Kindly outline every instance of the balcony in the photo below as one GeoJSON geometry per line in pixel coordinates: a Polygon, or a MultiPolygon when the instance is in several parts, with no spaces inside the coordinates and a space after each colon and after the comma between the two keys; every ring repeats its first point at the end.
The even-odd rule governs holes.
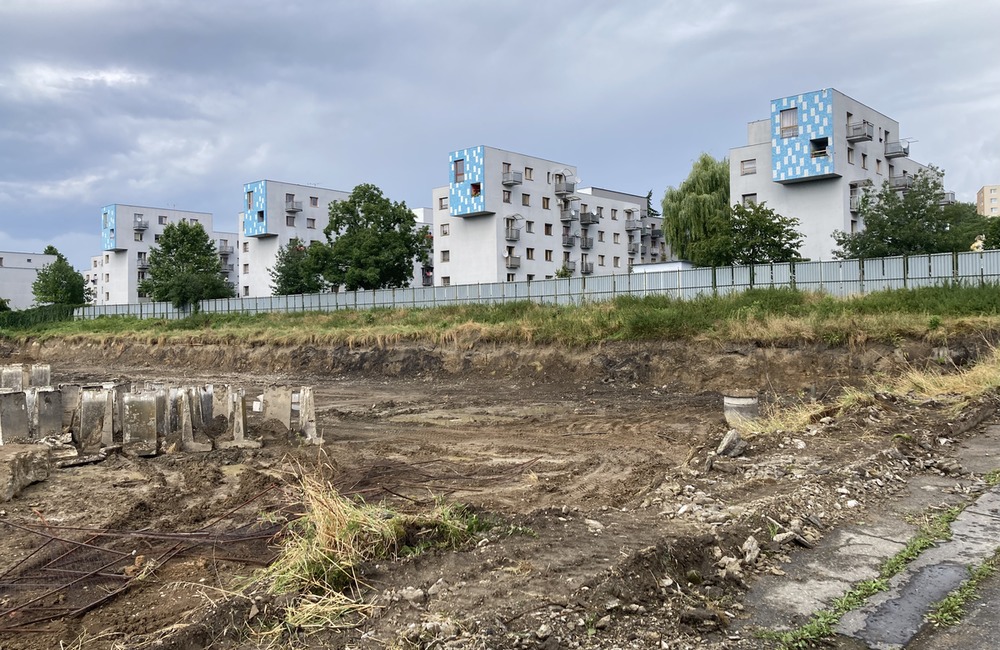
{"type": "Polygon", "coordinates": [[[593,212],[588,211],[586,212],[580,212],[580,221],[581,225],[591,225],[599,223],[599,217],[593,212]]]}
{"type": "Polygon", "coordinates": [[[143,231],[147,230],[149,226],[149,222],[145,220],[137,219],[134,221],[133,228],[136,231],[143,231]]]}
{"type": "Polygon", "coordinates": [[[433,277],[431,274],[430,276],[425,274],[422,279],[422,286],[426,287],[433,286],[433,277]]]}
{"type": "Polygon", "coordinates": [[[652,230],[652,226],[648,225],[643,225],[641,228],[641,236],[643,237],[647,237],[651,236],[652,230]]]}
{"type": "Polygon", "coordinates": [[[847,124],[847,141],[852,143],[856,142],[869,141],[873,140],[874,130],[874,124],[866,121],[854,122],[847,124]]]}
{"type": "Polygon", "coordinates": [[[146,270],[150,268],[150,263],[148,259],[138,259],[136,265],[138,270],[146,270]]]}
{"type": "Polygon", "coordinates": [[[522,184],[523,180],[523,176],[522,172],[504,172],[502,176],[502,184],[508,187],[522,184]]]}
{"type": "Polygon", "coordinates": [[[655,239],[661,238],[663,236],[663,232],[661,228],[652,228],[651,231],[651,237],[655,239]]]}
{"type": "Polygon", "coordinates": [[[521,229],[519,228],[505,228],[505,239],[508,241],[519,241],[521,229]]]}
{"type": "Polygon", "coordinates": [[[563,246],[568,248],[575,246],[577,237],[576,235],[564,235],[562,238],[563,246]]]}
{"type": "Polygon", "coordinates": [[[638,254],[641,246],[637,243],[629,243],[627,250],[630,255],[638,254]]]}
{"type": "Polygon", "coordinates": [[[593,248],[594,240],[592,237],[581,237],[580,241],[580,245],[581,249],[585,250],[589,250],[593,248]]]}
{"type": "Polygon", "coordinates": [[[220,255],[226,255],[233,254],[235,250],[233,246],[219,246],[217,250],[220,255]]]}
{"type": "Polygon", "coordinates": [[[575,183],[563,181],[555,183],[554,189],[554,193],[558,196],[562,196],[574,193],[575,191],[575,183]]]}
{"type": "Polygon", "coordinates": [[[233,264],[222,264],[221,267],[221,271],[224,273],[229,273],[234,271],[235,269],[235,265],[233,264]]]}
{"type": "Polygon", "coordinates": [[[943,192],[939,201],[939,205],[946,205],[955,204],[956,200],[955,192],[950,191],[943,192]]]}
{"type": "Polygon", "coordinates": [[[567,260],[563,262],[563,267],[570,272],[576,272],[576,262],[567,260]]]}
{"type": "Polygon", "coordinates": [[[862,195],[858,194],[851,194],[849,198],[850,204],[850,212],[860,212],[860,207],[862,195]]]}
{"type": "Polygon", "coordinates": [[[575,209],[562,209],[560,215],[561,221],[566,222],[570,222],[578,220],[579,216],[579,210],[575,209]]]}
{"type": "Polygon", "coordinates": [[[515,269],[519,268],[521,264],[521,260],[520,256],[506,256],[505,259],[505,265],[507,269],[515,269]]]}
{"type": "Polygon", "coordinates": [[[893,176],[889,178],[889,183],[891,188],[898,191],[908,191],[913,183],[914,176],[904,175],[902,176],[893,176]]]}
{"type": "Polygon", "coordinates": [[[894,141],[896,142],[887,142],[885,145],[885,157],[889,159],[901,157],[905,157],[909,155],[909,142],[894,141]]]}
{"type": "Polygon", "coordinates": [[[302,201],[285,201],[285,208],[286,212],[291,212],[293,213],[302,211],[303,204],[302,201]]]}
{"type": "Polygon", "coordinates": [[[593,273],[593,266],[594,268],[593,262],[582,262],[580,271],[582,275],[589,275],[593,273]]]}
{"type": "Polygon", "coordinates": [[[640,221],[632,219],[628,219],[625,223],[625,227],[626,231],[632,231],[639,230],[641,227],[640,221]]]}
{"type": "Polygon", "coordinates": [[[640,250],[640,254],[642,255],[646,255],[648,251],[648,247],[645,245],[641,245],[640,250]]]}

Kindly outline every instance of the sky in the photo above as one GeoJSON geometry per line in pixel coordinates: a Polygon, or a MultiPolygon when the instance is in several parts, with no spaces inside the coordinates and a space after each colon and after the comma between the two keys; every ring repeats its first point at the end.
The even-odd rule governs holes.
{"type": "Polygon", "coordinates": [[[746,142],[746,123],[769,116],[770,99],[832,87],[900,122],[900,137],[911,140],[911,158],[946,170],[945,186],[962,201],[974,201],[979,186],[1000,183],[1000,3],[995,0],[850,0],[792,3],[775,0],[504,0],[0,0],[0,250],[34,252],[54,244],[80,270],[100,251],[101,206],[117,203],[212,212],[217,230],[236,231],[245,182],[267,179],[345,190],[368,181],[410,207],[430,207],[432,188],[447,184],[449,151],[482,144],[578,166],[579,183],[661,198],[668,187],[680,185],[702,151],[719,158],[746,142]]]}

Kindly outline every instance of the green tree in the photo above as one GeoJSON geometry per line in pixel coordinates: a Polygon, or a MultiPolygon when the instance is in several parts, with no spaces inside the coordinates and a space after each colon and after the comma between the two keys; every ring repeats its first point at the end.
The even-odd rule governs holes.
{"type": "Polygon", "coordinates": [[[72,267],[64,256],[53,246],[49,245],[43,251],[45,255],[55,255],[56,260],[40,269],[32,286],[33,295],[36,303],[42,304],[82,305],[92,300],[92,290],[86,286],[86,281],[83,275],[72,267]]]}
{"type": "Polygon", "coordinates": [[[785,217],[766,207],[765,203],[748,205],[732,205],[731,233],[733,257],[733,263],[748,265],[771,262],[788,262],[801,260],[798,250],[803,244],[803,235],[797,229],[800,222],[795,218],[785,217]]]}
{"type": "Polygon", "coordinates": [[[9,304],[9,299],[0,298],[0,312],[4,312],[11,311],[9,304]]]}
{"type": "Polygon", "coordinates": [[[326,290],[327,286],[318,267],[317,261],[323,257],[314,250],[311,254],[309,250],[325,246],[320,242],[313,242],[307,246],[304,242],[297,238],[292,238],[286,247],[280,248],[277,254],[275,266],[269,270],[272,281],[272,295],[304,294],[317,293],[326,290]]]}
{"type": "Polygon", "coordinates": [[[347,199],[330,204],[330,221],[324,230],[329,245],[312,251],[325,280],[333,287],[343,286],[348,290],[406,287],[412,279],[414,262],[418,260],[427,263],[432,245],[431,234],[426,226],[417,228],[414,216],[403,202],[392,202],[374,184],[362,184],[355,187],[347,199]]]}
{"type": "Polygon", "coordinates": [[[727,248],[732,213],[729,200],[729,165],[727,159],[717,160],[707,154],[702,154],[694,164],[688,178],[677,188],[668,188],[662,202],[663,226],[664,238],[674,256],[704,266],[726,264],[733,252],[727,248]]]}
{"type": "Polygon", "coordinates": [[[833,236],[839,248],[833,254],[841,258],[867,258],[968,250],[976,235],[969,236],[969,230],[982,229],[982,223],[971,217],[965,209],[943,206],[943,172],[933,167],[914,174],[906,191],[896,190],[887,179],[878,190],[867,190],[861,199],[860,212],[864,225],[864,229],[853,234],[835,230],[833,236]]]}
{"type": "Polygon", "coordinates": [[[190,223],[179,221],[165,226],[158,245],[149,252],[149,276],[140,283],[139,290],[148,295],[155,301],[169,301],[176,307],[183,307],[207,299],[231,297],[235,295],[234,289],[222,275],[221,262],[214,243],[199,223],[190,223]]]}

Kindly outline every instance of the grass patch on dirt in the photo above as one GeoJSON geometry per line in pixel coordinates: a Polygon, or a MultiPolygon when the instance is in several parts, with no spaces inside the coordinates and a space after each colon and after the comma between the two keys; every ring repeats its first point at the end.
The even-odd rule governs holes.
{"type": "Polygon", "coordinates": [[[424,308],[377,309],[356,311],[250,314],[198,314],[179,320],[102,317],[91,320],[11,320],[0,322],[0,336],[15,340],[61,338],[106,342],[125,339],[151,343],[167,342],[382,345],[408,341],[463,344],[481,341],[583,345],[608,341],[639,341],[665,339],[696,339],[769,343],[794,342],[824,342],[835,345],[920,337],[945,342],[949,336],[1000,331],[1000,294],[995,287],[949,286],[879,292],[843,300],[819,293],[786,289],[756,289],[738,293],[681,300],[666,296],[618,297],[610,301],[570,306],[544,305],[524,301],[501,304],[472,304],[424,308]]]}
{"type": "Polygon", "coordinates": [[[352,627],[375,610],[375,605],[363,598],[362,568],[368,563],[422,553],[435,548],[459,548],[481,533],[493,527],[493,522],[459,505],[437,503],[431,510],[415,514],[403,514],[384,507],[346,498],[329,485],[306,475],[300,481],[305,514],[287,523],[280,545],[280,552],[275,562],[253,576],[253,584],[262,586],[272,595],[289,597],[282,621],[264,632],[268,636],[281,635],[286,629],[307,632],[323,629],[352,627]]]}

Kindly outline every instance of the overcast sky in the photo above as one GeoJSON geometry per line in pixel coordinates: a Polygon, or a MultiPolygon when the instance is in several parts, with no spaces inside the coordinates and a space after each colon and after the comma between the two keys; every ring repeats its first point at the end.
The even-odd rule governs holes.
{"type": "Polygon", "coordinates": [[[430,207],[432,188],[448,183],[448,151],[483,144],[578,166],[581,183],[663,198],[666,187],[680,184],[701,151],[720,157],[746,142],[746,123],[769,116],[769,99],[833,87],[899,121],[901,138],[912,138],[911,156],[946,170],[946,188],[970,202],[981,185],[1000,183],[1000,3],[995,0],[851,0],[791,3],[777,0],[692,1],[524,0],[0,0],[0,250],[37,252],[53,243],[80,269],[100,250],[100,207],[120,203],[213,212],[217,229],[236,230],[244,183],[265,178],[346,190],[367,181],[411,207],[430,207]]]}

